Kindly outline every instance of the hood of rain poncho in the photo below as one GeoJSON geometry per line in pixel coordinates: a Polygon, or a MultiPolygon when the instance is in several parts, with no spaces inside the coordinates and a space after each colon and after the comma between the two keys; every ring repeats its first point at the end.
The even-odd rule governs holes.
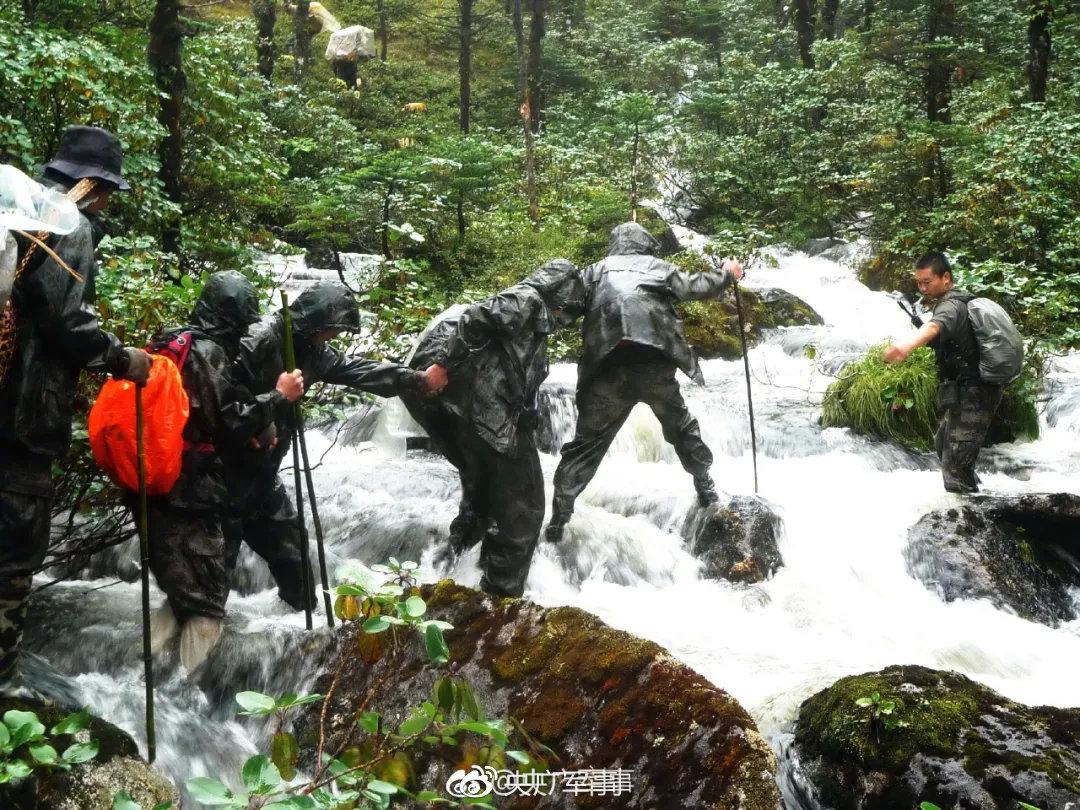
{"type": "Polygon", "coordinates": [[[563,259],[556,259],[542,265],[521,283],[533,287],[541,296],[549,310],[561,310],[573,315],[580,315],[584,312],[585,290],[578,268],[570,261],[563,259]]]}
{"type": "Polygon", "coordinates": [[[609,242],[608,256],[629,255],[643,255],[658,256],[660,251],[660,243],[639,224],[635,222],[627,222],[615,227],[610,233],[609,242]]]}
{"type": "Polygon", "coordinates": [[[344,284],[337,282],[319,282],[302,293],[289,307],[292,316],[294,333],[299,336],[310,337],[320,332],[329,330],[340,331],[358,331],[360,327],[360,314],[359,307],[350,290],[344,284]]]}
{"type": "Polygon", "coordinates": [[[229,348],[235,348],[250,325],[258,321],[260,316],[257,291],[251,282],[238,271],[221,271],[210,276],[192,313],[190,326],[229,348]]]}

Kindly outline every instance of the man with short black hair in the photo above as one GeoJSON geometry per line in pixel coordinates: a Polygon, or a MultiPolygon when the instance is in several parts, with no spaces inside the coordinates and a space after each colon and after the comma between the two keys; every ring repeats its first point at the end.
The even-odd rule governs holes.
{"type": "Polygon", "coordinates": [[[150,367],[150,357],[140,349],[124,348],[116,337],[100,328],[94,308],[97,268],[93,251],[103,232],[96,219],[113,191],[131,188],[121,176],[122,150],[116,136],[97,127],[75,126],[66,129],[55,157],[45,166],[42,184],[66,193],[80,209],[79,225],[67,235],[46,238],[53,255],[23,237],[18,237],[18,269],[8,306],[0,316],[0,332],[10,332],[0,344],[15,346],[0,357],[0,694],[34,697],[15,672],[33,573],[47,555],[53,491],[51,472],[53,462],[64,455],[70,442],[75,390],[83,368],[146,384],[150,367]]]}
{"type": "Polygon", "coordinates": [[[954,287],[953,273],[947,258],[941,252],[929,252],[918,258],[914,275],[915,282],[934,315],[909,340],[888,346],[883,356],[887,363],[899,363],[918,347],[929,345],[934,349],[939,379],[938,402],[940,421],[935,440],[936,451],[941,461],[945,490],[956,493],[978,492],[978,477],[975,472],[975,464],[1002,395],[1002,386],[983,382],[979,369],[979,347],[968,316],[968,303],[977,296],[954,287]]]}

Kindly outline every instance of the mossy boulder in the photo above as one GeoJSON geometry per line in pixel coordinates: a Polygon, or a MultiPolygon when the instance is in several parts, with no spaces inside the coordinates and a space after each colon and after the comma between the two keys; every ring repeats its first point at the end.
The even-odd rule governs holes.
{"type": "MultiPolygon", "coordinates": [[[[707,358],[737,359],[743,355],[739,332],[738,314],[733,294],[718,299],[685,302],[677,305],[688,343],[694,347],[700,357],[707,358]]],[[[759,341],[766,330],[786,326],[818,325],[824,322],[810,306],[792,294],[780,289],[769,288],[755,290],[739,287],[739,293],[743,308],[744,322],[748,346],[753,346],[759,341]]]]}
{"type": "Polygon", "coordinates": [[[1077,618],[1077,607],[1069,589],[1080,587],[1080,497],[1070,494],[1030,494],[1017,497],[976,496],[957,508],[925,514],[909,531],[909,541],[904,553],[909,572],[948,602],[958,599],[988,599],[998,607],[1015,612],[1019,616],[1053,626],[1077,618]]]}
{"type": "Polygon", "coordinates": [[[691,551],[703,564],[703,573],[705,577],[749,584],[760,582],[772,576],[784,563],[777,544],[782,527],[781,519],[766,502],[757,497],[735,496],[726,504],[690,510],[684,523],[682,534],[690,543],[691,551]]]}
{"type": "Polygon", "coordinates": [[[1019,800],[1040,808],[1063,808],[1080,799],[1080,710],[1025,706],[1012,701],[959,674],[914,666],[892,666],[882,671],[847,677],[809,698],[800,707],[795,734],[795,753],[816,800],[822,805],[839,810],[912,810],[922,802],[973,810],[1015,810],[1019,800]]]}
{"type": "MultiPolygon", "coordinates": [[[[93,760],[73,767],[69,772],[56,769],[39,769],[27,778],[0,786],[0,806],[6,810],[112,810],[114,795],[123,789],[142,807],[152,807],[159,803],[179,801],[179,793],[171,781],[145,763],[140,757],[136,743],[126,732],[102,719],[92,716],[88,729],[76,736],[62,735],[49,740],[60,754],[71,744],[84,738],[99,741],[99,752],[93,760]]],[[[68,714],[67,710],[3,698],[0,702],[0,716],[10,710],[33,711],[48,730],[68,714]]]]}
{"type": "MultiPolygon", "coordinates": [[[[488,717],[513,717],[531,737],[554,750],[559,758],[551,769],[628,769],[634,771],[632,794],[574,797],[558,791],[541,803],[521,797],[499,800],[499,807],[681,807],[758,810],[778,810],[780,801],[774,776],[776,760],[748,714],[734,699],[676,660],[655,644],[611,628],[587,612],[571,607],[544,609],[525,600],[497,599],[445,580],[424,590],[429,616],[450,622],[455,628],[446,632],[451,668],[430,665],[419,644],[408,640],[390,669],[385,659],[370,665],[362,659],[355,623],[340,630],[340,658],[329,670],[343,669],[326,710],[326,750],[336,750],[361,706],[381,713],[388,725],[401,722],[407,708],[429,698],[435,680],[450,673],[472,685],[488,717]]],[[[442,791],[456,758],[432,756],[428,762],[415,762],[420,787],[442,791]]],[[[318,739],[320,707],[314,707],[298,723],[298,736],[310,760],[318,739]]],[[[316,691],[328,692],[332,678],[328,672],[316,684],[316,691]]]]}

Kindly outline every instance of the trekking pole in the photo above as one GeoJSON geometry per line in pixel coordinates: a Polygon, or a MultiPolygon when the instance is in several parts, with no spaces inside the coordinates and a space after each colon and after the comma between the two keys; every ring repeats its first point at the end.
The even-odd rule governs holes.
{"type": "MultiPolygon", "coordinates": [[[[312,618],[310,568],[308,536],[304,516],[304,495],[301,477],[298,441],[296,437],[300,416],[300,402],[293,402],[294,427],[292,447],[296,508],[301,547],[301,565],[302,587],[304,602],[306,629],[311,630],[313,626],[312,618]]],[[[293,339],[291,314],[288,305],[288,294],[282,289],[281,294],[282,309],[285,335],[284,348],[286,370],[290,372],[295,371],[296,367],[293,339]]]]}
{"type": "Polygon", "coordinates": [[[734,293],[737,313],[747,391],[749,419],[750,425],[754,479],[754,493],[758,494],[758,473],[756,432],[752,398],[751,383],[744,318],[738,281],[733,279],[734,293]]]}
{"type": "Polygon", "coordinates": [[[136,385],[135,390],[137,468],[138,480],[138,504],[137,527],[140,542],[143,630],[143,649],[146,715],[145,720],[147,739],[147,762],[153,765],[156,755],[156,743],[154,705],[154,686],[151,644],[149,578],[149,547],[147,521],[147,503],[144,446],[144,416],[143,412],[142,387],[136,385]]]}
{"type": "Polygon", "coordinates": [[[297,437],[303,462],[308,494],[308,500],[311,510],[313,526],[315,530],[318,561],[328,627],[335,627],[333,605],[330,593],[328,578],[323,531],[317,507],[312,474],[306,445],[305,426],[301,409],[297,406],[296,411],[297,437]]]}

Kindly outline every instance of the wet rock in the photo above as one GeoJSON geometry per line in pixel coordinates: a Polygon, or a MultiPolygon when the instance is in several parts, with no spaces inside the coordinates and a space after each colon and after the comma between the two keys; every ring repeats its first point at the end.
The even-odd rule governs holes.
{"type": "Polygon", "coordinates": [[[1022,617],[1054,626],[1077,617],[1077,605],[1069,588],[1080,588],[1080,497],[1069,494],[1032,494],[1014,497],[977,496],[966,501],[961,507],[926,514],[909,531],[909,541],[904,553],[909,572],[948,601],[959,599],[989,599],[999,608],[1010,610],[1022,617]]]}
{"type": "Polygon", "coordinates": [[[1022,801],[1039,808],[1064,808],[1080,800],[1080,710],[1025,706],[1009,700],[962,675],[914,666],[892,666],[882,671],[844,678],[805,701],[800,708],[795,735],[795,752],[818,804],[838,810],[909,810],[922,802],[973,810],[1013,810],[1022,801]],[[879,696],[878,709],[893,706],[890,714],[857,705],[858,699],[879,696]]]}
{"type": "Polygon", "coordinates": [[[849,244],[841,239],[833,237],[826,237],[822,238],[816,238],[807,240],[799,249],[808,255],[813,257],[835,248],[849,244]]]}
{"type": "MultiPolygon", "coordinates": [[[[115,794],[123,789],[142,807],[152,807],[160,803],[179,801],[179,793],[171,781],[148,765],[140,758],[136,743],[126,732],[100,718],[91,718],[89,729],[76,736],[64,735],[50,738],[50,743],[60,754],[75,741],[97,740],[99,744],[99,752],[93,760],[73,767],[70,771],[40,768],[27,778],[0,786],[0,806],[8,810],[111,810],[115,794]]],[[[0,715],[10,710],[33,711],[48,730],[70,712],[53,707],[5,699],[0,701],[0,715]]]]}
{"type": "MultiPolygon", "coordinates": [[[[579,608],[544,609],[525,600],[500,600],[448,581],[425,588],[429,615],[455,625],[446,633],[452,670],[429,664],[418,640],[409,638],[393,662],[364,663],[356,639],[358,629],[354,623],[340,631],[341,671],[327,714],[327,750],[334,750],[362,704],[381,713],[388,725],[396,727],[407,708],[430,698],[434,681],[449,673],[470,683],[488,717],[514,717],[533,738],[554,750],[559,761],[551,760],[551,770],[633,769],[633,790],[629,795],[575,796],[556,790],[548,799],[500,798],[499,807],[677,807],[778,810],[780,800],[774,777],[775,759],[749,715],[733,698],[669,656],[661,647],[611,628],[579,608]]],[[[417,787],[441,790],[462,757],[460,751],[443,751],[443,756],[418,757],[414,763],[417,787]]],[[[304,716],[297,730],[310,762],[318,738],[319,706],[304,716]]],[[[327,694],[332,682],[329,673],[316,683],[316,690],[327,694]]]]}
{"type": "Polygon", "coordinates": [[[703,577],[742,583],[757,583],[770,577],[784,564],[777,543],[782,530],[782,520],[763,499],[749,496],[734,496],[726,505],[692,510],[688,515],[682,529],[682,535],[690,544],[692,554],[704,563],[703,577]]]}
{"type": "MultiPolygon", "coordinates": [[[[678,307],[687,339],[702,358],[718,357],[729,360],[741,357],[742,349],[739,337],[739,321],[734,296],[726,295],[719,299],[681,303],[678,307]]],[[[748,346],[753,346],[759,341],[766,330],[781,327],[819,325],[824,321],[809,305],[789,292],[776,288],[748,289],[740,286],[739,293],[742,304],[748,346]]]]}

